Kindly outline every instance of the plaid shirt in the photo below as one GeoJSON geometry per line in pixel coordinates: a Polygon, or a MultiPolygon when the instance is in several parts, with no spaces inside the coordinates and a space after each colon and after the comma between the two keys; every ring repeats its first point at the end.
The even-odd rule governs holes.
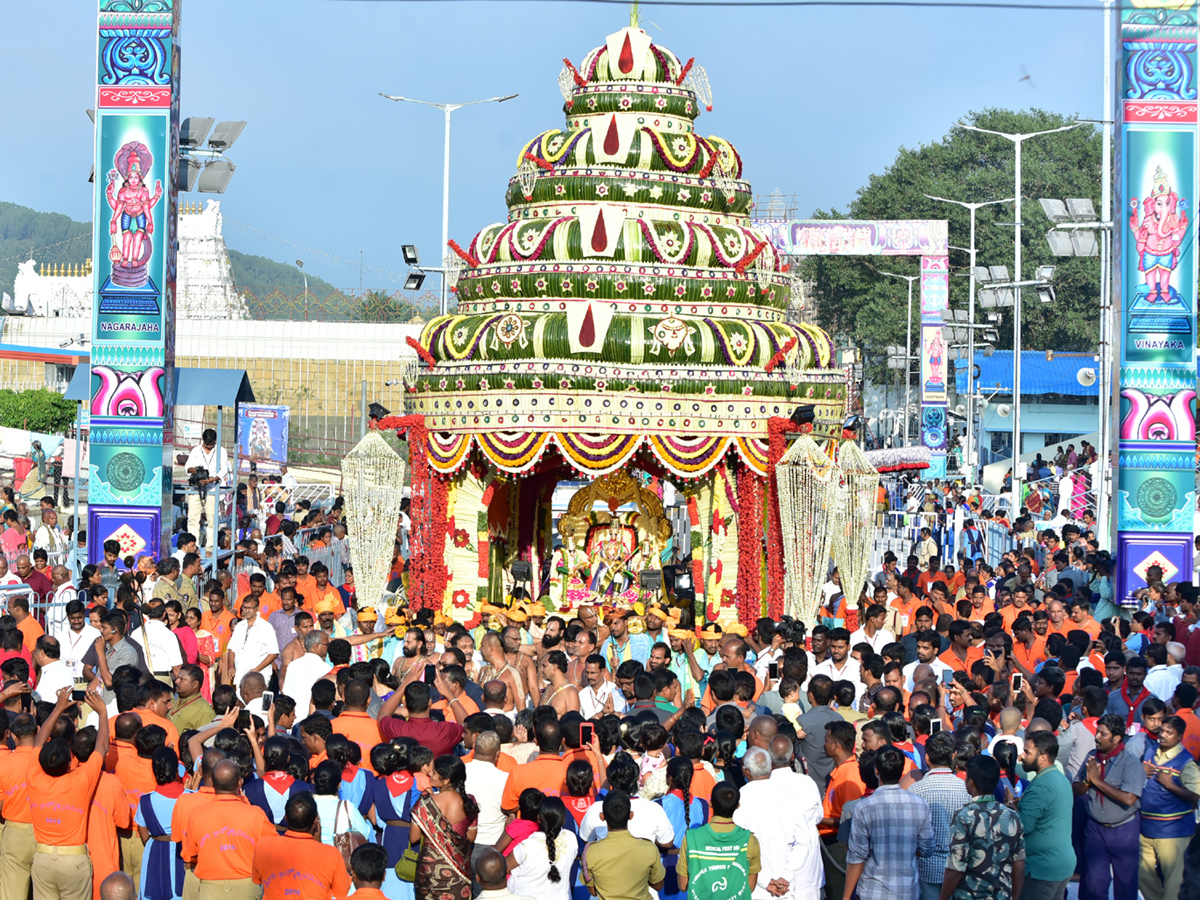
{"type": "Polygon", "coordinates": [[[950,833],[955,814],[971,801],[964,782],[948,768],[931,768],[909,791],[925,800],[929,807],[935,847],[931,854],[920,857],[917,861],[920,881],[940,885],[944,877],[947,855],[950,849],[950,833]]]}
{"type": "Polygon", "coordinates": [[[917,854],[927,855],[934,851],[935,845],[929,807],[924,800],[896,785],[884,785],[855,805],[846,859],[847,865],[863,864],[864,868],[856,889],[858,900],[904,900],[919,896],[917,854]]]}

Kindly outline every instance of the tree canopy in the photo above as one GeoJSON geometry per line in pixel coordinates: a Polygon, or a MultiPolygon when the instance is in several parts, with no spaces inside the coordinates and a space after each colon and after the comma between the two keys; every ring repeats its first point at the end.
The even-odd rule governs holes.
{"type": "MultiPolygon", "coordinates": [[[[1082,125],[1072,130],[1025,140],[1022,153],[1023,272],[1027,280],[1039,265],[1057,265],[1053,282],[1057,301],[1042,305],[1027,291],[1022,306],[1022,349],[1093,352],[1098,344],[1100,259],[1059,259],[1051,254],[1044,234],[1052,227],[1037,202],[1039,198],[1090,198],[1099,211],[1102,136],[1096,126],[1082,125]]],[[[913,149],[901,148],[894,163],[859,190],[848,210],[815,211],[814,219],[947,219],[950,245],[969,247],[969,211],[956,205],[929,200],[927,194],[973,203],[1013,197],[1015,157],[1012,141],[955,127],[944,139],[913,149]]],[[[879,274],[879,269],[912,276],[919,272],[919,257],[807,257],[803,275],[812,283],[816,322],[840,340],[878,354],[888,345],[905,343],[906,282],[879,274]]],[[[977,266],[1005,265],[1013,271],[1014,228],[1014,205],[999,204],[979,209],[976,214],[977,266]]],[[[1016,134],[1041,131],[1071,123],[1072,119],[1038,109],[1023,111],[987,109],[969,114],[962,121],[990,130],[1016,134]]],[[[967,309],[970,283],[968,275],[969,253],[951,249],[950,308],[967,309]]],[[[1006,309],[999,327],[999,348],[1012,348],[1012,309],[1006,309]]],[[[913,335],[919,328],[918,284],[914,288],[913,335]]],[[[983,320],[977,305],[977,321],[983,320]]]]}

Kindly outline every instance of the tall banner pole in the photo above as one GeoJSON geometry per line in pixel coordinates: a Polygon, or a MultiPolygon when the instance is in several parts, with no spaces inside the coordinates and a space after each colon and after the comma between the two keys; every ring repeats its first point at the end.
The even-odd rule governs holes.
{"type": "Polygon", "coordinates": [[[949,286],[948,258],[944,256],[922,256],[920,286],[921,342],[917,354],[920,360],[921,442],[930,452],[930,466],[922,474],[927,480],[946,477],[948,434],[948,352],[943,331],[943,312],[948,308],[949,286]]]}
{"type": "Polygon", "coordinates": [[[1197,12],[1195,0],[1171,3],[1139,1],[1135,7],[1118,6],[1117,79],[1114,116],[1118,129],[1115,183],[1113,280],[1119,354],[1119,391],[1114,418],[1119,423],[1115,501],[1117,525],[1118,599],[1124,601],[1158,574],[1163,582],[1191,580],[1196,451],[1195,409],[1197,380],[1195,347],[1197,267],[1194,205],[1197,195],[1197,12]]]}
{"type": "Polygon", "coordinates": [[[99,0],[95,131],[94,286],[91,346],[90,467],[88,522],[88,560],[102,560],[105,540],[119,541],[122,557],[147,555],[157,560],[168,547],[171,529],[177,196],[176,187],[179,141],[179,29],[181,0],[99,0]]]}

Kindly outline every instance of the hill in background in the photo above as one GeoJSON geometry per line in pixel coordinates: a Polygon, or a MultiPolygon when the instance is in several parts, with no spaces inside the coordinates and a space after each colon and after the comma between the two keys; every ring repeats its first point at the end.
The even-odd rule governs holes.
{"type": "MultiPolygon", "coordinates": [[[[62,214],[45,213],[7,202],[0,202],[0,293],[13,293],[13,284],[19,264],[31,258],[42,264],[82,265],[92,252],[92,229],[90,223],[77,222],[62,214]]],[[[239,287],[291,289],[303,289],[303,276],[296,267],[258,256],[227,249],[235,281],[239,287]]],[[[334,286],[319,278],[309,275],[308,290],[317,295],[325,295],[335,292],[334,286]]]]}

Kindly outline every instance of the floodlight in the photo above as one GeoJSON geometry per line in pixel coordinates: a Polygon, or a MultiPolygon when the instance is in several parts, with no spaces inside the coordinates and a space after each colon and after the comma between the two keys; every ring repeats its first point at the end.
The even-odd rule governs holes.
{"type": "Polygon", "coordinates": [[[662,589],[662,574],[661,570],[653,569],[648,569],[639,572],[639,585],[642,590],[649,591],[658,591],[662,589]]]}
{"type": "Polygon", "coordinates": [[[803,404],[797,406],[789,418],[793,424],[800,430],[803,430],[805,426],[810,426],[815,422],[816,414],[816,408],[815,404],[803,404]]]}
{"type": "Polygon", "coordinates": [[[402,256],[405,264],[412,266],[419,266],[419,253],[416,245],[404,244],[402,247],[402,256]]]}
{"type": "Polygon", "coordinates": [[[1050,281],[1053,277],[1055,270],[1055,266],[1051,265],[1044,266],[1039,266],[1036,271],[1036,278],[1041,281],[1050,281]]]}
{"type": "Polygon", "coordinates": [[[1075,256],[1075,251],[1072,238],[1081,232],[1067,232],[1056,230],[1051,230],[1046,235],[1051,251],[1055,256],[1064,257],[1075,256]]]}
{"type": "Polygon", "coordinates": [[[991,273],[987,267],[978,266],[970,268],[970,273],[975,279],[977,283],[987,283],[991,281],[991,273]]]}
{"type": "Polygon", "coordinates": [[[1077,222],[1090,222],[1097,221],[1097,216],[1092,201],[1086,198],[1080,199],[1066,199],[1066,206],[1073,220],[1077,222]]]}
{"type": "Polygon", "coordinates": [[[998,342],[998,331],[994,329],[985,329],[982,333],[982,337],[985,342],[998,342]]]}
{"type": "Polygon", "coordinates": [[[1059,199],[1041,198],[1039,202],[1044,213],[1051,222],[1057,224],[1069,221],[1071,217],[1068,211],[1066,203],[1059,199]]]}
{"type": "Polygon", "coordinates": [[[422,286],[426,276],[424,272],[415,271],[409,273],[405,280],[404,287],[405,290],[414,291],[419,290],[422,286]]]}
{"type": "Polygon", "coordinates": [[[1081,230],[1073,230],[1070,234],[1074,255],[1080,257],[1092,257],[1098,255],[1099,245],[1094,231],[1079,229],[1081,230]]]}
{"type": "Polygon", "coordinates": [[[209,147],[218,150],[227,150],[231,148],[247,124],[245,121],[226,120],[218,123],[208,140],[209,147]]]}
{"type": "Polygon", "coordinates": [[[524,560],[516,560],[511,564],[510,571],[515,582],[530,582],[532,578],[532,565],[530,561],[524,560]]]}
{"type": "Polygon", "coordinates": [[[889,345],[886,349],[888,354],[891,356],[902,356],[905,352],[905,348],[895,345],[889,345]]]}
{"type": "Polygon", "coordinates": [[[368,408],[368,415],[371,420],[376,421],[389,415],[391,411],[381,404],[377,402],[371,402],[368,408]]]}
{"type": "Polygon", "coordinates": [[[995,347],[991,344],[987,344],[982,347],[982,352],[985,357],[990,358],[995,351],[995,347]]]}
{"type": "Polygon", "coordinates": [[[1006,265],[990,266],[989,270],[992,282],[1004,283],[1010,281],[1009,273],[1006,265]]]}
{"type": "Polygon", "coordinates": [[[197,191],[204,193],[224,193],[236,168],[232,163],[224,159],[217,159],[207,165],[202,172],[198,181],[197,191]]]}
{"type": "Polygon", "coordinates": [[[203,165],[199,160],[189,157],[181,157],[178,171],[177,186],[178,191],[183,192],[193,191],[203,165]]]}
{"type": "Polygon", "coordinates": [[[212,127],[214,119],[210,117],[190,117],[183,120],[180,129],[180,146],[186,148],[196,148],[201,146],[212,127]]]}
{"type": "Polygon", "coordinates": [[[95,123],[96,113],[95,109],[86,109],[85,112],[93,124],[95,123]]]}
{"type": "Polygon", "coordinates": [[[1052,303],[1055,299],[1055,295],[1053,289],[1048,285],[1043,286],[1039,286],[1036,288],[1038,296],[1040,302],[1045,303],[1052,303]]]}
{"type": "Polygon", "coordinates": [[[985,288],[977,290],[976,298],[982,308],[994,308],[999,307],[998,292],[993,289],[985,288]]]}

